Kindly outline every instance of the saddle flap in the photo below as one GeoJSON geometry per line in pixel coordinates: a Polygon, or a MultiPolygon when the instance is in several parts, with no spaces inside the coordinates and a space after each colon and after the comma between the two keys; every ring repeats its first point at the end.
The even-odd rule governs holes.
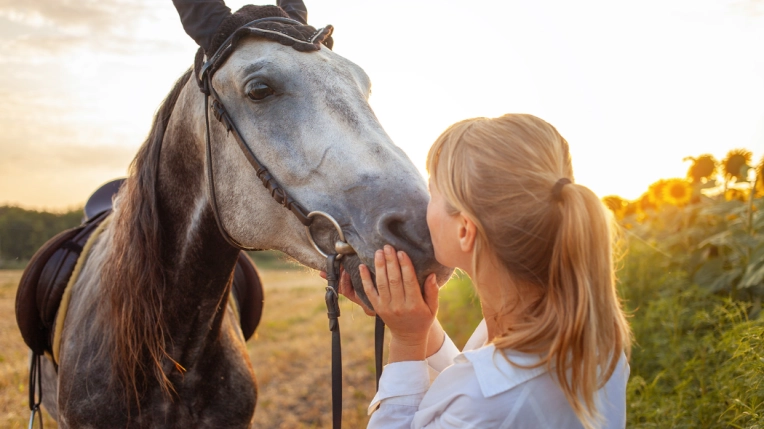
{"type": "Polygon", "coordinates": [[[51,351],[51,332],[62,297],[82,251],[84,244],[110,212],[109,210],[92,219],[87,223],[60,233],[45,243],[30,260],[22,275],[16,297],[16,320],[24,340],[33,352],[41,354],[45,351],[51,351]]]}
{"type": "Polygon", "coordinates": [[[83,227],[77,227],[59,233],[43,245],[30,260],[22,275],[17,292],[15,306],[17,323],[25,342],[34,353],[42,354],[48,347],[49,338],[41,317],[41,308],[46,304],[37,297],[43,295],[38,293],[38,287],[42,274],[51,258],[64,244],[76,236],[83,227]]]}

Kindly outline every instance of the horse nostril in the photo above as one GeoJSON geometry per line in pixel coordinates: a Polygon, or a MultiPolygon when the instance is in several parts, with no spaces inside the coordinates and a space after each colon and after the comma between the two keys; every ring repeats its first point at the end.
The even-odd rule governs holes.
{"type": "Polygon", "coordinates": [[[416,227],[418,223],[413,221],[405,222],[402,217],[395,215],[388,215],[380,222],[380,232],[384,240],[394,247],[398,250],[403,250],[413,257],[412,252],[419,253],[426,244],[424,237],[419,237],[423,234],[417,234],[416,227]]]}
{"type": "Polygon", "coordinates": [[[388,222],[386,230],[394,237],[401,239],[404,241],[408,241],[403,229],[404,225],[403,221],[397,219],[393,219],[388,222]]]}

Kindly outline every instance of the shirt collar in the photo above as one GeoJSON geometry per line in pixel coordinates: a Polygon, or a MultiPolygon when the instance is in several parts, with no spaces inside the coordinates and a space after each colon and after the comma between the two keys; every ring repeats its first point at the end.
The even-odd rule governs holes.
{"type": "Polygon", "coordinates": [[[529,366],[539,363],[540,359],[539,355],[528,354],[506,350],[497,350],[492,343],[478,349],[462,353],[455,358],[455,362],[470,362],[473,366],[482,394],[487,398],[504,392],[542,374],[547,372],[546,364],[533,368],[524,368],[520,366],[529,366]]]}

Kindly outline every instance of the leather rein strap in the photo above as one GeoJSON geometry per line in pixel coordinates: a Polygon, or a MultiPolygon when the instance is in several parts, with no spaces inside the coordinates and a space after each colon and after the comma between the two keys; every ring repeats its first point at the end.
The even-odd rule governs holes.
{"type": "Polygon", "coordinates": [[[327,283],[325,299],[327,307],[327,314],[329,321],[329,328],[332,333],[332,419],[333,429],[341,429],[342,398],[342,375],[341,352],[340,327],[338,319],[340,315],[340,310],[338,302],[339,266],[339,262],[336,255],[329,255],[327,258],[327,283]]]}
{"type": "MultiPolygon", "coordinates": [[[[256,171],[257,176],[275,200],[293,213],[302,224],[308,227],[312,224],[313,219],[307,210],[290,196],[278,183],[271,173],[258,159],[252,150],[246,143],[223,104],[212,84],[212,77],[218,66],[217,62],[226,58],[233,48],[231,41],[236,31],[221,45],[218,51],[201,67],[198,84],[205,97],[205,116],[206,134],[205,138],[206,152],[207,182],[214,215],[220,232],[227,242],[233,246],[245,250],[257,250],[243,245],[231,236],[224,227],[217,203],[214,182],[210,129],[209,112],[211,108],[216,119],[221,122],[228,132],[232,134],[248,161],[256,171]]],[[[342,399],[342,376],[341,347],[339,321],[340,311],[338,300],[339,268],[339,255],[333,254],[327,257],[327,285],[325,297],[330,330],[332,334],[332,420],[334,429],[341,429],[342,399]]],[[[384,323],[377,315],[375,326],[375,352],[376,386],[378,391],[382,367],[382,357],[384,337],[384,323]]],[[[272,21],[299,24],[299,22],[285,18],[272,17],[260,19],[246,24],[241,28],[265,21],[272,21]]]]}

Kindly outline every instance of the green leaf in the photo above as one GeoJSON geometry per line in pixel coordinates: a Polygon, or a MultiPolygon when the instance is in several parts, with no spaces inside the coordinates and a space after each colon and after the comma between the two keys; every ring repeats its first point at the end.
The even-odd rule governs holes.
{"type": "Polygon", "coordinates": [[[695,274],[693,278],[694,282],[703,288],[711,292],[716,292],[730,287],[733,283],[742,273],[742,269],[738,267],[728,270],[723,269],[724,261],[720,258],[716,258],[710,260],[701,266],[699,270],[695,274]]]}
{"type": "Polygon", "coordinates": [[[746,267],[746,271],[743,277],[740,282],[739,287],[742,288],[746,288],[757,285],[761,284],[764,279],[764,260],[758,259],[752,259],[753,262],[746,267]]]}
{"type": "Polygon", "coordinates": [[[715,234],[699,243],[698,246],[700,248],[704,247],[710,244],[717,246],[728,246],[731,241],[731,237],[732,233],[730,230],[726,230],[719,233],[715,234]]]}
{"type": "Polygon", "coordinates": [[[706,288],[710,286],[714,281],[724,273],[723,266],[723,261],[719,258],[715,258],[709,260],[700,266],[700,267],[693,277],[694,282],[700,286],[706,288]]]}
{"type": "Polygon", "coordinates": [[[736,200],[726,201],[722,202],[703,208],[700,212],[701,215],[708,215],[725,216],[729,214],[736,214],[738,215],[744,212],[747,208],[746,203],[736,200]]]}
{"type": "Polygon", "coordinates": [[[741,254],[747,254],[751,250],[755,248],[761,244],[760,240],[758,240],[745,231],[741,230],[734,230],[731,235],[729,239],[729,246],[737,251],[741,254]]]}

